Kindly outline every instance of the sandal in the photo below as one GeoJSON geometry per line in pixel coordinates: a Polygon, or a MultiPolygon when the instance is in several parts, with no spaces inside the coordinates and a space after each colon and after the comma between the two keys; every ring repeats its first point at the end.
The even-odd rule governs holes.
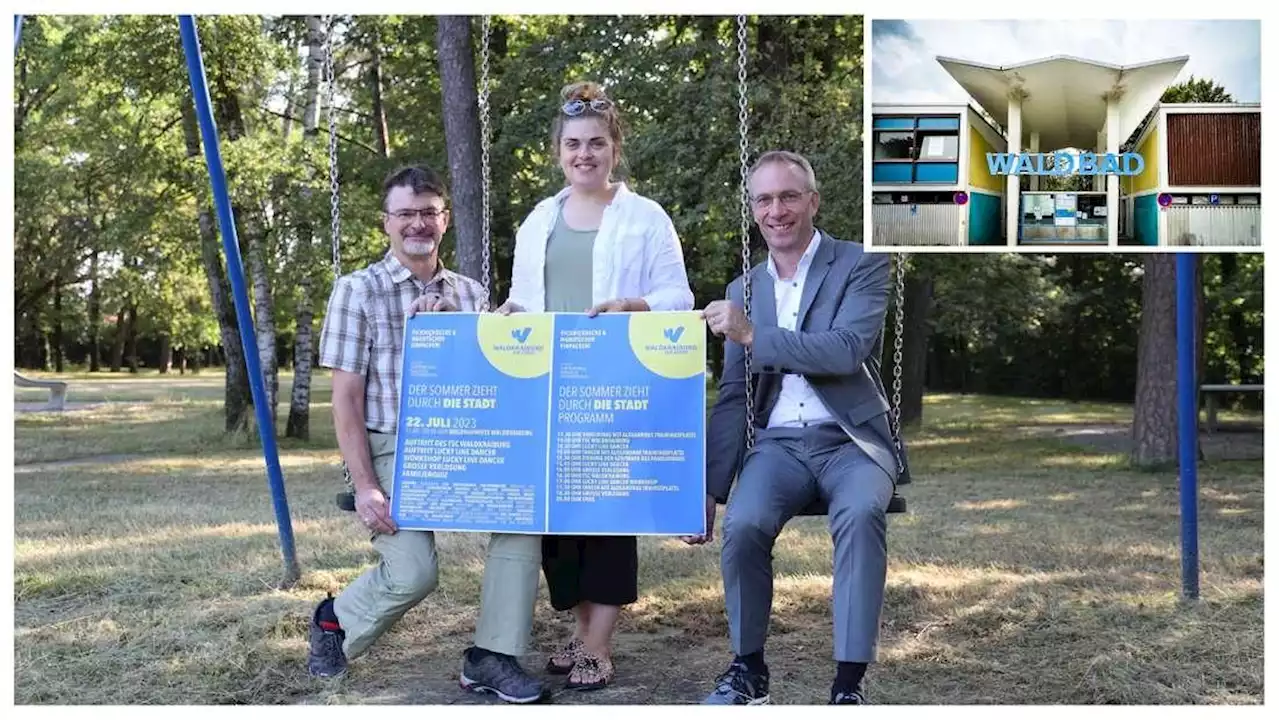
{"type": "Polygon", "coordinates": [[[614,665],[610,659],[603,658],[583,652],[578,658],[570,672],[570,678],[565,685],[565,689],[583,691],[602,689],[612,682],[615,676],[614,665]],[[574,680],[575,676],[581,679],[574,680]]]}
{"type": "Polygon", "coordinates": [[[559,650],[550,656],[546,665],[546,671],[551,674],[558,675],[569,675],[583,650],[583,644],[580,639],[574,638],[559,650]]]}

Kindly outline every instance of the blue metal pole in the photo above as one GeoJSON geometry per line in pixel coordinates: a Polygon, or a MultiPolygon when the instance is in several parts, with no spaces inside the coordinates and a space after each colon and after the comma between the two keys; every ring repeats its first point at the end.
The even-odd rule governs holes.
{"type": "Polygon", "coordinates": [[[1192,253],[1178,253],[1176,263],[1177,331],[1177,364],[1179,447],[1179,481],[1181,516],[1182,583],[1184,599],[1194,600],[1199,598],[1197,453],[1198,441],[1198,395],[1196,367],[1194,310],[1196,300],[1194,283],[1195,259],[1192,253]]]}
{"type": "Polygon", "coordinates": [[[15,51],[19,45],[24,15],[14,15],[14,45],[15,51]]]}
{"type": "Polygon", "coordinates": [[[285,566],[285,585],[290,585],[300,577],[286,494],[258,356],[255,330],[251,319],[236,228],[226,184],[226,177],[221,157],[217,130],[211,109],[211,103],[194,16],[179,16],[181,36],[189,72],[227,263],[246,363],[276,516],[285,566]]]}

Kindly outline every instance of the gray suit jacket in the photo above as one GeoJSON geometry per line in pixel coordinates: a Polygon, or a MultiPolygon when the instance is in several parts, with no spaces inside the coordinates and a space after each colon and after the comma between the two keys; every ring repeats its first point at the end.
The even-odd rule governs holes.
{"type": "MultiPolygon", "coordinates": [[[[889,255],[866,253],[861,244],[836,239],[824,233],[805,280],[795,332],[778,327],[773,280],[764,261],[751,269],[753,342],[752,375],[756,428],[764,428],[779,396],[783,375],[802,374],[837,421],[867,455],[897,481],[898,467],[888,416],[890,406],[879,374],[884,321],[890,286],[889,255]]],[[[746,399],[743,347],[726,338],[724,368],[720,379],[718,396],[710,415],[707,434],[707,490],[718,502],[725,503],[746,456],[746,399]]],[[[727,288],[727,299],[742,307],[742,280],[739,276],[727,288]]]]}

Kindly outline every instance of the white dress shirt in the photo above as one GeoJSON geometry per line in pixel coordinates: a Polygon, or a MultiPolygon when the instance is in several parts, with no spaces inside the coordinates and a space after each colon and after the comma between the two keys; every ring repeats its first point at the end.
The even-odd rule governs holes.
{"type": "MultiPolygon", "coordinates": [[[[811,424],[834,421],[834,417],[803,376],[796,374],[787,374],[783,377],[779,396],[769,418],[767,427],[806,427],[811,424]]],[[[807,275],[821,240],[820,233],[815,229],[812,239],[800,260],[794,276],[789,279],[781,279],[772,255],[768,257],[767,270],[774,281],[775,303],[778,327],[794,332],[797,328],[798,315],[807,275]]]]}

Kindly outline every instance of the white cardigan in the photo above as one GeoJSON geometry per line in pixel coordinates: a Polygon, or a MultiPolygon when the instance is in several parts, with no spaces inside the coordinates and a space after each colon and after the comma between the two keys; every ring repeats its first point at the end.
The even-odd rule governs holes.
{"type": "MultiPolygon", "coordinates": [[[[627,297],[643,297],[653,311],[691,310],[695,301],[688,281],[680,242],[671,219],[657,203],[633,192],[624,184],[619,184],[613,202],[606,207],[593,249],[592,303],[627,297]]],[[[529,312],[545,312],[545,264],[547,244],[562,206],[570,191],[567,187],[554,196],[541,201],[520,226],[517,234],[509,299],[529,312]]]]}

